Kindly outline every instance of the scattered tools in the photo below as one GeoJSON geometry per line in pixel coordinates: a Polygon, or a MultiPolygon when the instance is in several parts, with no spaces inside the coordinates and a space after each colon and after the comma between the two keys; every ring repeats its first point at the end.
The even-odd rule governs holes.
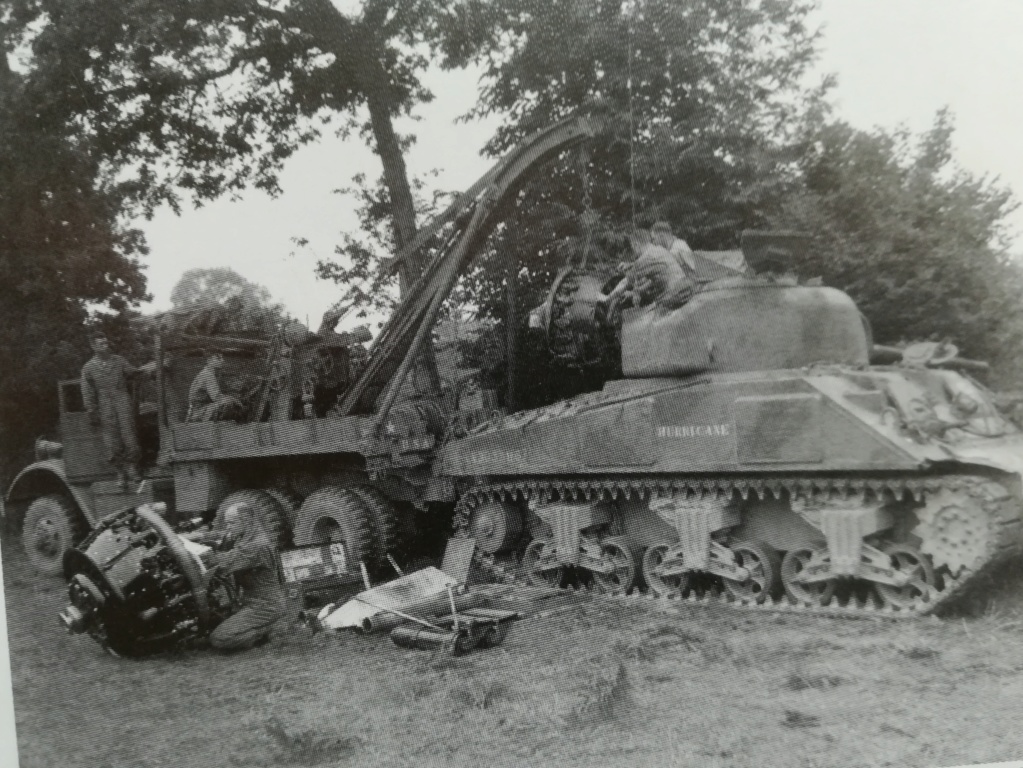
{"type": "MultiPolygon", "coordinates": [[[[465,611],[436,619],[432,622],[406,614],[394,608],[384,608],[366,601],[360,597],[355,597],[361,602],[385,612],[396,615],[407,622],[391,630],[391,642],[404,648],[417,648],[421,650],[445,650],[453,656],[460,656],[476,648],[491,648],[503,642],[513,622],[521,616],[513,611],[493,611],[487,608],[470,608],[465,611]]],[[[449,592],[452,606],[454,605],[454,594],[449,592]]]]}
{"type": "Polygon", "coordinates": [[[452,614],[429,621],[393,608],[386,608],[376,605],[360,596],[353,598],[374,609],[396,615],[407,622],[394,628],[390,634],[393,643],[401,647],[431,650],[442,649],[454,656],[460,656],[476,648],[488,648],[497,646],[505,639],[513,620],[520,618],[520,614],[510,611],[493,610],[482,608],[471,608],[458,613],[453,589],[449,586],[447,591],[452,614]]]}
{"type": "Polygon", "coordinates": [[[341,606],[327,605],[317,617],[314,624],[321,629],[353,629],[364,632],[390,631],[392,641],[403,648],[444,649],[456,657],[477,648],[495,647],[504,641],[513,620],[522,618],[517,611],[488,609],[480,606],[486,598],[465,589],[476,545],[474,541],[454,540],[448,544],[442,571],[430,566],[406,575],[389,554],[388,559],[400,577],[373,588],[364,562],[359,561],[359,569],[366,589],[341,606]]]}

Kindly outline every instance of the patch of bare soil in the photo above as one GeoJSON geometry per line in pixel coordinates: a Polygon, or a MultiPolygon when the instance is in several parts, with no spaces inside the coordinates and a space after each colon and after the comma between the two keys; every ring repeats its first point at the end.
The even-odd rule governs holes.
{"type": "Polygon", "coordinates": [[[55,619],[65,599],[62,583],[35,578],[13,540],[7,538],[2,551],[20,760],[22,766],[136,766],[433,766],[728,766],[942,766],[1023,758],[1020,703],[1023,699],[1023,572],[1007,571],[967,616],[899,622],[813,618],[650,601],[593,601],[515,627],[502,647],[458,659],[396,648],[384,637],[310,634],[303,627],[281,626],[268,645],[233,657],[199,651],[132,662],[107,656],[89,639],[64,635],[55,619]]]}

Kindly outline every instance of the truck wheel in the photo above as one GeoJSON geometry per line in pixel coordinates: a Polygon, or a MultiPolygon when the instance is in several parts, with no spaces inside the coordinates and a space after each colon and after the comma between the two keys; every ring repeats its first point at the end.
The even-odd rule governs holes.
{"type": "Polygon", "coordinates": [[[271,487],[262,489],[280,504],[285,516],[288,530],[293,530],[297,516],[297,512],[301,504],[301,497],[289,490],[271,487]]]}
{"type": "Polygon", "coordinates": [[[392,503],[385,495],[375,488],[367,485],[354,487],[350,490],[363,501],[371,522],[377,558],[376,565],[382,568],[390,566],[386,558],[387,554],[397,555],[400,544],[399,528],[397,513],[392,503]]]}
{"type": "Polygon", "coordinates": [[[243,489],[227,496],[218,507],[216,517],[216,528],[224,529],[224,515],[227,508],[238,503],[245,503],[252,506],[271,540],[279,549],[287,544],[288,536],[287,516],[283,505],[270,494],[263,490],[255,489],[243,489]]]}
{"type": "Polygon", "coordinates": [[[355,572],[354,568],[360,560],[370,566],[373,562],[372,533],[372,523],[364,500],[351,490],[337,486],[326,486],[308,496],[300,508],[294,532],[294,544],[300,547],[341,541],[345,546],[348,570],[355,572]]]}
{"type": "Polygon", "coordinates": [[[55,576],[63,574],[63,554],[82,539],[86,532],[85,521],[73,503],[64,496],[54,494],[36,498],[28,508],[23,521],[22,536],[23,547],[32,566],[41,574],[55,576]]]}

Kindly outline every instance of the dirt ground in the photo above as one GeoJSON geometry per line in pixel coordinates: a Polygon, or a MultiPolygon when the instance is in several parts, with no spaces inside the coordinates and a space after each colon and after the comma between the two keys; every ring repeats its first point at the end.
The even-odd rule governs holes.
{"type": "Polygon", "coordinates": [[[1004,577],[993,600],[953,619],[894,622],[803,617],[661,602],[593,600],[552,616],[518,623],[502,647],[457,659],[396,648],[384,637],[312,634],[303,627],[281,626],[268,645],[234,657],[195,652],[140,661],[112,659],[88,638],[66,636],[55,618],[65,602],[62,583],[34,577],[14,540],[4,538],[2,556],[20,764],[24,768],[46,767],[351,765],[370,766],[698,766],[703,767],[944,766],[1023,759],[1023,568],[1004,577]]]}

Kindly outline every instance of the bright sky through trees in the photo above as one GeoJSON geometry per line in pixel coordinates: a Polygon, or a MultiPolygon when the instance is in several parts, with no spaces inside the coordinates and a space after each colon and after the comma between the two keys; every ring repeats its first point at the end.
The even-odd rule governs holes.
{"type": "MultiPolygon", "coordinates": [[[[839,83],[833,94],[838,116],[861,128],[906,126],[917,133],[929,128],[938,109],[948,105],[954,113],[956,160],[971,173],[996,175],[1023,195],[1023,152],[1019,152],[1018,118],[1023,112],[1016,76],[1023,68],[1023,52],[1016,39],[1023,28],[1023,5],[1013,0],[985,0],[975,3],[952,0],[823,0],[816,17],[825,27],[818,73],[836,73],[839,83]]],[[[284,192],[277,200],[252,190],[237,201],[221,199],[199,210],[186,209],[179,218],[164,208],[151,222],[141,222],[153,252],[146,260],[153,309],[169,307],[170,290],[184,270],[199,267],[229,266],[251,280],[266,285],[294,316],[314,322],[339,295],[339,287],[314,278],[315,261],[330,255],[341,230],[355,231],[354,200],[331,193],[361,171],[374,179],[379,173],[379,160],[358,142],[329,138],[301,150],[290,161],[280,179],[284,192]],[[291,241],[295,236],[308,238],[311,247],[298,250],[291,241]]],[[[418,140],[407,157],[412,174],[440,169],[436,187],[449,190],[464,189],[491,164],[478,154],[498,122],[459,124],[452,122],[476,101],[476,73],[467,71],[431,72],[425,80],[437,99],[416,109],[420,122],[399,121],[398,129],[416,133],[418,140]]],[[[1023,211],[1017,211],[1012,220],[1015,229],[1023,233],[1023,211]]],[[[1015,251],[1023,251],[1019,235],[1015,251]]]]}

